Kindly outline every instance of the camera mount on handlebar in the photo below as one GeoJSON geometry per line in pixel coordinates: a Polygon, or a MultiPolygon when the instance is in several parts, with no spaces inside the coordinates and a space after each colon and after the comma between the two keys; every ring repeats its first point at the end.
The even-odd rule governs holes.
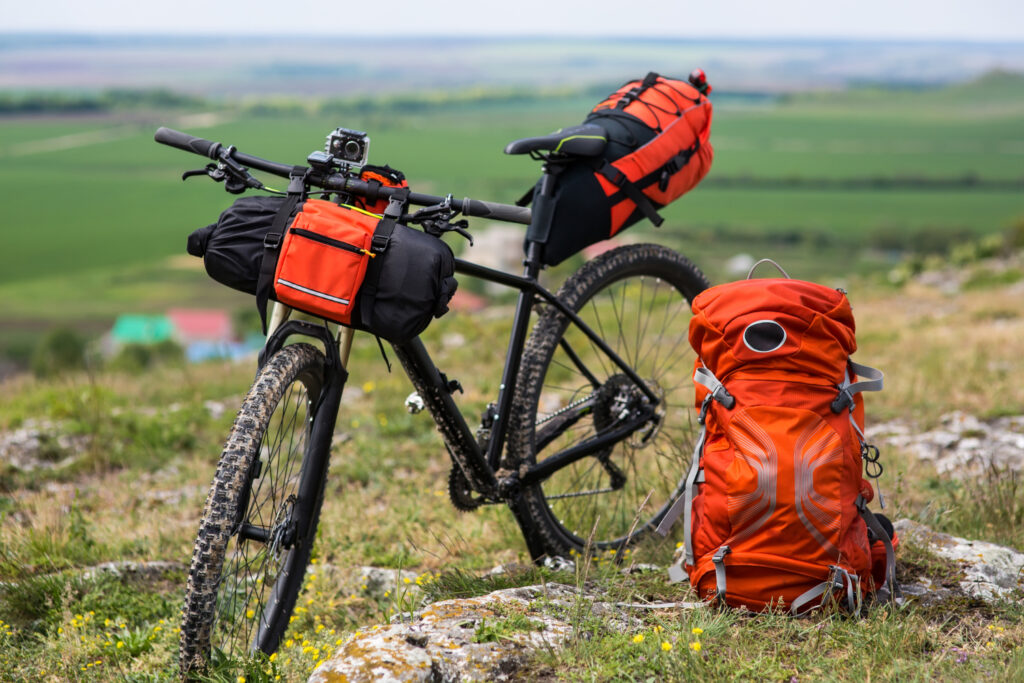
{"type": "Polygon", "coordinates": [[[217,182],[224,182],[226,191],[233,194],[239,194],[250,188],[261,190],[266,189],[262,182],[251,175],[247,168],[238,163],[233,157],[236,148],[232,145],[221,149],[217,155],[217,162],[208,164],[206,168],[183,172],[182,181],[194,176],[206,175],[217,182]]]}
{"type": "Polygon", "coordinates": [[[426,233],[438,237],[447,232],[454,232],[466,238],[472,247],[474,241],[468,230],[468,220],[452,221],[460,212],[452,207],[452,197],[450,193],[441,203],[420,209],[408,217],[408,222],[421,225],[426,233]]]}

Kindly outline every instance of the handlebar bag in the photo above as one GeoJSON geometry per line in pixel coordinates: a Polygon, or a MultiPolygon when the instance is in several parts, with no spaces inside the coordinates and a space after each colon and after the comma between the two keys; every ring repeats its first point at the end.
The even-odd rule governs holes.
{"type": "Polygon", "coordinates": [[[456,288],[453,252],[442,240],[397,223],[394,217],[382,216],[315,198],[296,203],[280,197],[244,197],[222,213],[218,222],[195,231],[188,239],[188,253],[203,257],[208,274],[217,281],[255,296],[263,318],[268,298],[310,314],[372,333],[394,343],[405,343],[423,331],[432,318],[443,315],[456,288]]]}
{"type": "Polygon", "coordinates": [[[560,170],[555,193],[553,219],[543,256],[547,265],[555,265],[593,243],[610,238],[646,217],[659,227],[663,221],[656,211],[693,189],[710,170],[714,150],[709,142],[713,108],[706,94],[711,88],[700,82],[700,89],[686,82],[667,78],[652,72],[643,79],[628,82],[595,106],[583,123],[597,125],[604,129],[608,142],[602,155],[596,158],[570,158],[560,170]]]}
{"type": "Polygon", "coordinates": [[[352,197],[353,204],[357,207],[373,213],[383,214],[387,208],[389,201],[387,197],[378,194],[380,188],[408,188],[408,183],[404,173],[387,165],[382,166],[366,165],[360,170],[359,179],[369,184],[369,191],[365,197],[356,196],[352,197]]]}

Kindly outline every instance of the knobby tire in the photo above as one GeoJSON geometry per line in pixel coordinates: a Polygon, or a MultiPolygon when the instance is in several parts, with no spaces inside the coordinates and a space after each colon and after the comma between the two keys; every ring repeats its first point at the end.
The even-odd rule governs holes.
{"type": "Polygon", "coordinates": [[[327,453],[315,453],[309,438],[314,410],[323,388],[325,360],[322,352],[307,343],[282,347],[260,370],[236,417],[220,459],[198,531],[188,578],[181,633],[179,660],[183,675],[201,673],[216,665],[250,657],[257,652],[274,653],[289,622],[310,556],[323,497],[323,484],[328,462],[327,453]],[[308,519],[297,519],[295,501],[313,498],[314,502],[308,519]],[[301,476],[309,466],[322,470],[310,476],[301,476]],[[262,533],[266,540],[253,539],[262,533]]]}

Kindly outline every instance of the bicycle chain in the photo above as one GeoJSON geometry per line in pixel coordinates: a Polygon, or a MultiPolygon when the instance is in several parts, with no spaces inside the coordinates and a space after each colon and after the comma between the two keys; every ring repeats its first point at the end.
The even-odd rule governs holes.
{"type": "Polygon", "coordinates": [[[595,398],[595,393],[592,393],[587,396],[571,403],[558,410],[542,419],[535,422],[535,427],[543,424],[551,420],[556,418],[560,415],[573,409],[595,398]]]}
{"type": "Polygon", "coordinates": [[[617,490],[617,489],[610,487],[608,488],[591,490],[568,493],[549,495],[543,496],[548,500],[578,497],[607,493],[611,493],[617,490]]]}

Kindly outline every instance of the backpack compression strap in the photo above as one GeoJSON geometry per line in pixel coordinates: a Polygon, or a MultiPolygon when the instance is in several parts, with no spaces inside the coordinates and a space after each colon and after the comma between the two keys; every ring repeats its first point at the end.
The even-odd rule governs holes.
{"type": "Polygon", "coordinates": [[[862,603],[859,577],[838,566],[831,566],[828,580],[810,589],[794,599],[790,607],[791,614],[798,615],[806,605],[830,592],[846,589],[846,601],[848,609],[855,614],[860,614],[862,603]]]}
{"type": "Polygon", "coordinates": [[[886,558],[885,578],[882,585],[876,591],[879,601],[884,602],[892,601],[897,604],[902,603],[902,595],[896,580],[895,569],[895,554],[891,539],[888,533],[875,516],[867,507],[867,503],[862,496],[858,496],[855,503],[860,514],[868,527],[874,534],[877,540],[881,540],[885,548],[886,558]]]}
{"type": "Polygon", "coordinates": [[[838,387],[839,392],[831,405],[831,410],[838,415],[845,408],[853,408],[853,396],[858,393],[866,391],[882,391],[884,383],[884,376],[881,371],[849,360],[844,382],[838,387]],[[859,378],[864,377],[856,382],[850,382],[850,369],[859,378]]]}

